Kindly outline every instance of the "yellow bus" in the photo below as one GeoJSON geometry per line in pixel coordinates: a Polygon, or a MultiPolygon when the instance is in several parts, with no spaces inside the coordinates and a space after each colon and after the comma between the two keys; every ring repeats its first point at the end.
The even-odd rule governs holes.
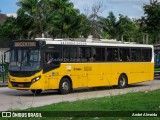
{"type": "Polygon", "coordinates": [[[118,88],[125,88],[128,84],[132,84],[146,81],[153,80],[154,72],[154,51],[152,45],[135,44],[115,43],[109,43],[102,41],[91,41],[85,42],[69,40],[58,39],[52,40],[38,39],[36,40],[27,40],[13,41],[10,50],[9,78],[8,83],[8,87],[13,89],[22,90],[30,90],[34,93],[38,94],[45,90],[58,90],[62,94],[67,94],[72,90],[76,88],[96,87],[101,86],[118,86],[118,88]]]}

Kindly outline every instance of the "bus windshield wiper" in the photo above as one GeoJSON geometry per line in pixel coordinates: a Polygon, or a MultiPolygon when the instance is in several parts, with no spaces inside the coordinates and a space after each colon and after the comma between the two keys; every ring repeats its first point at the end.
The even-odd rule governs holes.
{"type": "Polygon", "coordinates": [[[21,59],[20,64],[20,72],[22,69],[22,65],[24,64],[26,57],[27,59],[27,54],[21,59]]]}

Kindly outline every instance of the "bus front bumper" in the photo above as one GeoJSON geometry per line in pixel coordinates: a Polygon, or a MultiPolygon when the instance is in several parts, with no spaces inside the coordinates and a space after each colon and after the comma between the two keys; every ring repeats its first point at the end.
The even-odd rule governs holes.
{"type": "Polygon", "coordinates": [[[43,90],[43,86],[41,85],[40,85],[39,81],[35,82],[36,83],[26,82],[16,82],[8,81],[8,87],[12,89],[22,90],[26,90],[39,89],[43,90]]]}

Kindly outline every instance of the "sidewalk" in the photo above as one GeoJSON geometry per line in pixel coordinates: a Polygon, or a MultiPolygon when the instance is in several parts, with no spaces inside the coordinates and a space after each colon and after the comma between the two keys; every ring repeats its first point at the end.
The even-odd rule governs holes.
{"type": "Polygon", "coordinates": [[[7,87],[8,82],[6,81],[5,80],[3,84],[3,81],[0,80],[0,87],[7,87]]]}

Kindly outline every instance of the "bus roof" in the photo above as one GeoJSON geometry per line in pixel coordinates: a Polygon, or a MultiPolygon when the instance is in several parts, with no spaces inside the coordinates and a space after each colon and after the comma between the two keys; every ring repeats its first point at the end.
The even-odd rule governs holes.
{"type": "MultiPolygon", "coordinates": [[[[84,45],[93,46],[116,46],[131,47],[152,47],[153,49],[153,45],[141,44],[137,44],[133,42],[126,42],[118,41],[111,39],[113,40],[99,39],[91,41],[87,41],[87,39],[85,42],[84,38],[82,41],[73,39],[74,40],[70,39],[53,39],[55,40],[51,39],[53,40],[47,40],[45,41],[47,45],[57,44],[58,45],[81,45],[86,46],[84,45]]],[[[39,40],[41,39],[37,39],[35,40],[39,40]]]]}

